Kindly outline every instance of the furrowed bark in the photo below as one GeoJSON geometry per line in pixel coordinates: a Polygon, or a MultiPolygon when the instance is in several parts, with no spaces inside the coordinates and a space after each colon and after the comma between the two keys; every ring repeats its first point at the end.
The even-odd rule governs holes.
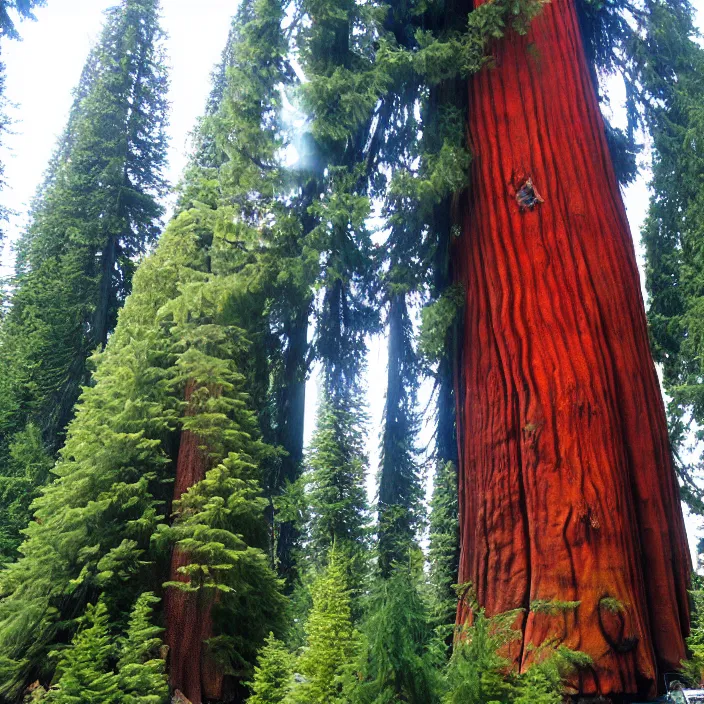
{"type": "MultiPolygon", "coordinates": [[[[212,597],[202,594],[203,590],[188,592],[173,588],[168,588],[165,599],[166,625],[165,640],[169,648],[169,681],[172,689],[181,691],[192,704],[201,704],[203,699],[221,699],[224,678],[209,657],[204,641],[213,636],[212,607],[212,597]]],[[[180,439],[173,499],[177,501],[192,486],[203,479],[209,467],[207,453],[201,449],[203,443],[197,435],[187,430],[182,430],[180,439]]],[[[172,555],[169,580],[187,582],[187,578],[177,570],[189,563],[188,553],[175,546],[172,555]]],[[[198,385],[190,382],[186,385],[185,398],[187,403],[198,385]]],[[[186,415],[193,415],[194,409],[187,406],[186,415]]]]}
{"type": "Polygon", "coordinates": [[[688,585],[691,566],[659,387],[651,355],[632,239],[606,143],[604,128],[583,49],[573,0],[553,0],[533,22],[527,37],[510,33],[492,49],[496,61],[469,81],[469,140],[473,158],[471,195],[454,258],[455,277],[466,289],[457,389],[460,463],[460,582],[472,582],[479,603],[490,614],[521,608],[521,639],[510,652],[521,670],[530,665],[536,646],[551,638],[590,655],[594,664],[573,682],[582,694],[654,694],[662,671],[677,669],[685,654],[684,637],[688,630],[688,585]],[[546,612],[539,602],[579,601],[579,606],[546,612]]]}

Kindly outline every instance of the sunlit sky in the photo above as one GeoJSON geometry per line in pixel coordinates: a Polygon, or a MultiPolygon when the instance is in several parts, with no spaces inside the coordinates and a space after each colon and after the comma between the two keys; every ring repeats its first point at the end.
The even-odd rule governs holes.
{"type": "MultiPolygon", "coordinates": [[[[4,40],[0,47],[7,70],[6,95],[12,105],[9,112],[14,123],[0,150],[0,158],[5,164],[6,187],[0,195],[0,201],[15,212],[6,230],[11,243],[26,224],[26,213],[58,138],[64,127],[72,100],[71,90],[76,86],[89,49],[99,37],[105,9],[115,4],[115,0],[47,0],[47,6],[36,11],[37,22],[24,22],[18,27],[23,38],[21,42],[4,40]]],[[[170,68],[170,139],[168,178],[173,184],[177,181],[186,163],[190,133],[203,109],[210,85],[210,73],[219,59],[237,3],[224,0],[162,0],[162,25],[168,36],[166,45],[170,68]]],[[[378,460],[378,436],[383,408],[386,358],[383,339],[371,340],[368,362],[368,398],[370,415],[369,450],[371,458],[370,494],[378,460]]],[[[636,242],[647,207],[647,169],[639,180],[623,193],[636,242]]],[[[306,422],[309,436],[317,396],[315,375],[308,388],[306,422]]],[[[618,80],[609,84],[615,118],[619,119],[623,90],[618,80]]],[[[11,254],[9,246],[1,253],[0,275],[8,273],[11,254]]],[[[688,517],[687,523],[691,547],[695,541],[699,523],[688,517]]],[[[704,0],[693,0],[702,27],[704,23],[704,0]]],[[[429,433],[427,426],[422,435],[427,440],[429,433]]]]}

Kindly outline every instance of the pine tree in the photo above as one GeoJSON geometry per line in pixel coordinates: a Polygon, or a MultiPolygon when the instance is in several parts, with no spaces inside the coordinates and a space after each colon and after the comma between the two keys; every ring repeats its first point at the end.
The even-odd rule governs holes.
{"type": "Polygon", "coordinates": [[[40,431],[34,424],[30,423],[21,431],[15,434],[8,450],[6,476],[0,476],[0,501],[5,511],[0,526],[0,551],[3,561],[14,555],[20,531],[26,527],[31,502],[38,494],[38,488],[46,483],[53,464],[52,460],[45,450],[40,431]]]}
{"type": "Polygon", "coordinates": [[[446,674],[446,691],[442,699],[443,704],[490,704],[494,702],[510,702],[514,691],[514,682],[505,676],[510,666],[510,661],[499,653],[516,640],[517,634],[511,625],[517,614],[512,612],[489,620],[481,611],[475,614],[473,624],[465,629],[454,650],[446,674]]]}
{"type": "MultiPolygon", "coordinates": [[[[0,327],[0,462],[2,474],[7,476],[7,453],[15,433],[22,432],[29,421],[39,428],[50,456],[57,451],[80,389],[87,379],[87,358],[96,347],[104,344],[130,287],[136,259],[155,238],[162,210],[156,199],[163,193],[162,171],[165,161],[166,82],[156,0],[126,0],[109,11],[101,39],[88,60],[69,123],[32,214],[32,221],[19,246],[16,274],[12,282],[11,307],[0,327]]],[[[13,556],[15,546],[7,547],[5,556],[13,556]]]]}
{"type": "Polygon", "coordinates": [[[105,604],[100,600],[95,606],[89,604],[86,609],[83,628],[75,635],[69,647],[59,653],[59,659],[57,669],[58,679],[56,685],[50,691],[47,701],[57,704],[115,704],[120,701],[118,690],[118,680],[109,667],[109,663],[114,654],[114,646],[109,635],[109,615],[105,604]]]}
{"type": "Polygon", "coordinates": [[[451,642],[457,604],[457,599],[454,587],[458,583],[459,544],[458,504],[457,497],[457,468],[451,461],[443,465],[437,465],[431,502],[428,560],[432,619],[447,641],[451,642]]]}
{"type": "Polygon", "coordinates": [[[354,680],[350,691],[350,700],[356,704],[374,704],[380,702],[407,702],[411,704],[433,703],[438,701],[441,662],[432,648],[432,630],[428,612],[419,589],[418,578],[407,566],[398,566],[385,578],[379,579],[367,610],[368,614],[363,630],[365,637],[365,650],[362,654],[359,678],[354,680]]]}
{"type": "Polygon", "coordinates": [[[162,642],[160,635],[163,629],[152,625],[153,605],[160,601],[152,592],[144,592],[138,598],[131,613],[126,634],[120,646],[120,654],[117,664],[117,677],[121,704],[165,704],[168,700],[169,691],[165,671],[165,662],[161,654],[162,642]]]}
{"type": "Polygon", "coordinates": [[[358,420],[353,411],[342,411],[337,408],[324,396],[318,411],[318,423],[312,438],[308,461],[310,470],[307,477],[310,520],[308,553],[318,565],[323,565],[334,546],[351,554],[359,555],[366,547],[366,496],[364,481],[366,465],[364,461],[363,438],[357,429],[358,420]]]}
{"type": "Polygon", "coordinates": [[[417,533],[422,515],[421,504],[423,491],[415,441],[418,425],[416,406],[416,392],[419,376],[419,370],[412,341],[413,332],[406,297],[402,288],[391,293],[388,316],[389,341],[388,346],[389,354],[384,424],[382,435],[378,501],[378,566],[382,576],[387,577],[395,563],[404,561],[417,545],[417,533]]]}
{"type": "MultiPolygon", "coordinates": [[[[104,352],[95,357],[94,385],[85,388],[56,470],[57,478],[35,502],[36,520],[29,525],[21,559],[2,574],[4,599],[0,602],[0,693],[12,697],[33,675],[48,679],[52,670],[45,657],[48,649],[71,633],[71,614],[79,612],[91,594],[102,593],[114,614],[127,612],[140,594],[174,577],[168,565],[171,543],[186,552],[193,549],[193,591],[212,596],[214,584],[221,586],[211,647],[221,662],[233,662],[245,679],[265,635],[281,621],[283,606],[275,576],[266,559],[266,525],[257,494],[258,476],[268,450],[258,438],[257,418],[248,407],[244,375],[237,372],[237,365],[248,356],[249,343],[237,325],[238,301],[248,293],[233,273],[239,269],[219,223],[232,222],[232,213],[206,209],[185,211],[166,230],[157,249],[139,267],[133,291],[104,352]],[[173,493],[170,483],[178,475],[179,453],[188,449],[183,433],[204,439],[190,446],[197,454],[198,444],[207,443],[208,480],[189,491],[175,508],[177,521],[168,525],[162,511],[173,493]],[[183,403],[188,380],[203,384],[196,406],[183,403]],[[198,574],[212,567],[213,580],[199,580],[198,574]],[[204,389],[218,387],[221,394],[212,398],[204,389]]],[[[188,571],[175,571],[178,578],[188,582],[188,571]]]]}
{"type": "Polygon", "coordinates": [[[312,589],[313,604],[306,625],[307,643],[295,666],[302,676],[302,681],[295,686],[288,701],[292,704],[343,704],[346,700],[344,693],[349,677],[349,668],[355,662],[360,646],[360,636],[352,622],[352,597],[348,580],[349,566],[344,555],[333,549],[330,554],[327,567],[317,577],[312,589]]]}
{"type": "Polygon", "coordinates": [[[704,51],[696,41],[691,6],[687,3],[667,3],[649,2],[643,46],[637,57],[643,65],[644,82],[638,101],[643,107],[653,146],[653,173],[650,209],[642,234],[646,258],[646,284],[648,292],[648,315],[655,359],[663,365],[663,384],[671,400],[668,408],[670,435],[675,450],[682,497],[696,513],[704,511],[702,490],[696,481],[701,465],[702,450],[697,432],[702,420],[701,351],[702,248],[701,244],[702,202],[701,178],[704,171],[701,147],[704,136],[702,69],[704,65],[704,51]],[[685,461],[686,456],[695,456],[694,462],[685,461]]]}
{"type": "Polygon", "coordinates": [[[252,696],[247,700],[248,704],[281,704],[285,701],[293,686],[293,672],[294,658],[283,643],[275,638],[271,632],[265,642],[264,646],[260,651],[258,658],[258,664],[254,669],[254,677],[250,685],[252,696]]]}

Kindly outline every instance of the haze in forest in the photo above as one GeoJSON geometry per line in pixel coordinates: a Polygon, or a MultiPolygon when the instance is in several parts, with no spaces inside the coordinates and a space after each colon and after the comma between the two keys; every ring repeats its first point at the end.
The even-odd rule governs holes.
{"type": "MultiPolygon", "coordinates": [[[[7,242],[0,258],[0,276],[9,273],[12,260],[11,243],[27,224],[27,210],[65,123],[71,103],[71,92],[77,83],[88,50],[97,40],[102,23],[104,10],[114,4],[114,0],[72,0],[63,4],[53,2],[36,10],[38,21],[22,24],[22,42],[2,40],[3,59],[8,68],[6,94],[11,106],[8,112],[13,122],[0,150],[6,163],[5,174],[8,185],[0,194],[0,202],[15,213],[10,216],[7,242]]],[[[167,176],[172,185],[177,183],[187,162],[192,132],[210,91],[210,75],[219,58],[236,4],[219,0],[198,0],[198,22],[194,22],[193,3],[188,0],[165,0],[162,10],[163,26],[168,35],[166,44],[170,69],[170,118],[167,130],[170,142],[167,176]]],[[[383,338],[376,336],[370,340],[367,377],[367,398],[371,420],[368,441],[371,469],[368,479],[370,498],[375,490],[374,478],[378,464],[378,431],[383,411],[386,346],[383,338]]],[[[622,188],[638,257],[639,267],[643,281],[643,255],[639,235],[647,210],[649,172],[644,168],[634,183],[622,188]]],[[[616,126],[625,127],[625,90],[621,78],[608,80],[609,110],[616,126]]],[[[316,373],[309,382],[306,400],[306,437],[310,439],[318,396],[316,373]]],[[[689,544],[695,563],[702,520],[690,514],[685,507],[689,544]]],[[[704,28],[704,0],[693,0],[700,28],[704,28]]],[[[432,389],[428,381],[422,387],[421,404],[427,407],[432,389]]],[[[432,425],[426,422],[421,433],[422,443],[431,443],[432,425]]],[[[646,167],[650,157],[647,149],[639,157],[646,167]]]]}
{"type": "Polygon", "coordinates": [[[571,704],[696,703],[704,694],[704,560],[704,235],[704,44],[696,29],[704,0],[478,0],[206,0],[0,0],[0,134],[0,245],[6,241],[0,266],[0,704],[571,704]]]}

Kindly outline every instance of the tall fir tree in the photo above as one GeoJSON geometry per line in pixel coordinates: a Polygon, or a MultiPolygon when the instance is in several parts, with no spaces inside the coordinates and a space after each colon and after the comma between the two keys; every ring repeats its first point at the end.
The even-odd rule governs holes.
{"type": "Polygon", "coordinates": [[[455,588],[458,582],[459,550],[459,532],[457,486],[457,469],[454,463],[448,461],[443,465],[438,462],[433,483],[433,491],[430,506],[428,559],[430,596],[433,623],[441,632],[447,642],[451,643],[454,633],[453,627],[457,605],[457,598],[455,588]]]}
{"type": "Polygon", "coordinates": [[[164,659],[162,654],[163,644],[161,637],[162,629],[152,624],[154,605],[160,601],[152,592],[143,592],[138,598],[131,612],[126,633],[119,647],[119,658],[117,664],[117,676],[121,704],[167,704],[169,692],[164,659]]]}
{"type": "MultiPolygon", "coordinates": [[[[14,439],[30,422],[40,430],[49,456],[53,456],[60,445],[81,386],[88,380],[87,359],[95,348],[104,345],[130,287],[136,259],[156,237],[162,209],[157,200],[164,190],[162,171],[165,162],[166,82],[157,0],[125,0],[109,11],[101,38],[88,60],[69,123],[32,213],[32,221],[19,246],[16,275],[12,279],[10,308],[0,327],[0,472],[9,477],[7,456],[14,439]]],[[[15,525],[5,529],[12,535],[0,548],[4,557],[13,557],[18,541],[15,525]]]]}
{"type": "Polygon", "coordinates": [[[294,686],[294,657],[287,649],[285,644],[274,637],[271,632],[258,656],[258,664],[254,669],[254,676],[250,687],[253,695],[247,700],[247,704],[283,704],[294,686]]]}
{"type": "Polygon", "coordinates": [[[71,645],[59,654],[57,670],[58,679],[46,699],[57,704],[117,704],[119,695],[117,678],[109,667],[109,661],[114,655],[115,647],[110,637],[109,628],[109,614],[105,604],[101,600],[95,605],[88,605],[83,619],[83,625],[72,640],[71,645]]]}
{"type": "Polygon", "coordinates": [[[704,66],[704,51],[697,41],[691,6],[687,3],[660,3],[652,2],[644,24],[645,37],[639,58],[644,67],[645,80],[640,97],[653,145],[653,170],[651,204],[642,235],[645,248],[649,322],[655,357],[662,365],[664,387],[671,399],[668,409],[671,440],[675,449],[683,497],[695,512],[704,513],[704,496],[701,484],[702,448],[699,429],[704,421],[701,370],[702,330],[701,325],[702,277],[702,232],[704,193],[701,184],[703,174],[704,112],[702,73],[704,66]]]}
{"type": "Polygon", "coordinates": [[[349,689],[350,701],[356,704],[375,704],[379,702],[406,702],[410,704],[432,704],[439,701],[442,668],[444,664],[443,654],[434,647],[431,621],[420,589],[422,572],[409,561],[404,565],[397,565],[385,578],[378,580],[367,608],[367,614],[363,628],[365,643],[358,666],[358,672],[349,689]]]}
{"type": "Polygon", "coordinates": [[[356,660],[361,645],[359,632],[355,628],[352,621],[352,595],[349,585],[349,565],[345,556],[334,549],[330,553],[327,565],[317,576],[312,589],[312,606],[306,625],[306,645],[296,664],[296,670],[302,675],[302,679],[292,690],[286,701],[292,704],[344,704],[347,700],[346,689],[349,685],[350,668],[356,660]]]}
{"type": "MultiPolygon", "coordinates": [[[[56,471],[57,477],[34,503],[36,520],[29,525],[21,559],[3,573],[0,607],[0,694],[11,699],[28,681],[50,679],[52,665],[45,659],[48,650],[72,634],[75,619],[91,595],[101,594],[114,619],[126,612],[142,590],[159,590],[167,582],[166,622],[175,635],[190,622],[169,621],[169,610],[179,614],[179,593],[190,594],[214,613],[212,629],[194,612],[199,631],[192,633],[194,649],[184,651],[187,663],[200,663],[201,627],[209,640],[206,661],[216,663],[213,682],[222,682],[223,672],[236,671],[235,682],[248,679],[253,660],[266,634],[282,622],[284,605],[266,555],[266,527],[258,482],[269,451],[259,438],[258,424],[246,394],[247,376],[237,371],[238,364],[245,365],[250,344],[237,322],[247,293],[226,234],[234,213],[203,208],[183,212],[168,228],[155,252],[140,265],[133,291],[104,352],[96,356],[95,383],[84,390],[56,471]],[[174,505],[173,523],[163,515],[173,496],[172,482],[202,452],[206,479],[188,488],[174,505]],[[173,544],[189,560],[174,564],[170,556],[173,544]],[[186,404],[188,382],[200,389],[186,404]]],[[[200,678],[187,680],[188,688],[200,689],[200,678]]]]}

